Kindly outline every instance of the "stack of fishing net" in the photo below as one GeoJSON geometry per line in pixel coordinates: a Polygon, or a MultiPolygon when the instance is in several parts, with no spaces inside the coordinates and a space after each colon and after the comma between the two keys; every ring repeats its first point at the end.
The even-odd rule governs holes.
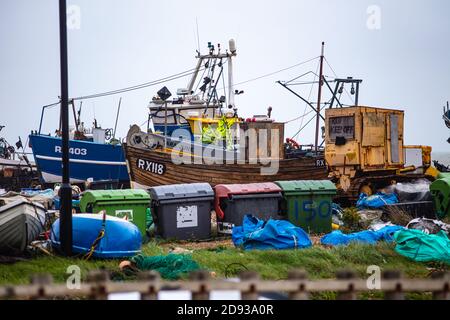
{"type": "Polygon", "coordinates": [[[153,270],[159,272],[163,279],[171,280],[175,280],[181,278],[186,275],[193,271],[201,269],[197,262],[194,261],[190,255],[178,254],[169,254],[165,256],[148,256],[138,255],[134,257],[130,261],[140,270],[153,270]]]}

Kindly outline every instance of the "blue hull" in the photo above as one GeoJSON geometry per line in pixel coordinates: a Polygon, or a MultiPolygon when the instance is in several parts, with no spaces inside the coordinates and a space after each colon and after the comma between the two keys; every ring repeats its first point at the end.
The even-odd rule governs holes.
{"type": "MultiPolygon", "coordinates": [[[[70,178],[72,183],[81,183],[91,178],[95,181],[104,180],[113,180],[128,181],[129,177],[123,150],[121,145],[102,144],[84,141],[69,140],[70,154],[70,178]]],[[[56,183],[61,182],[61,138],[39,135],[30,135],[29,137],[36,165],[44,183],[56,183]]]]}
{"type": "MultiPolygon", "coordinates": [[[[139,230],[135,225],[128,221],[114,217],[106,216],[104,237],[101,239],[93,253],[93,257],[98,258],[119,258],[130,257],[139,254],[141,251],[142,238],[139,230]]],[[[73,228],[73,245],[72,249],[75,254],[85,254],[89,252],[91,247],[102,229],[103,214],[78,214],[73,216],[72,220],[73,228]]],[[[59,219],[54,222],[52,227],[51,238],[52,245],[58,249],[60,246],[60,238],[59,240],[60,228],[59,219]]]]}

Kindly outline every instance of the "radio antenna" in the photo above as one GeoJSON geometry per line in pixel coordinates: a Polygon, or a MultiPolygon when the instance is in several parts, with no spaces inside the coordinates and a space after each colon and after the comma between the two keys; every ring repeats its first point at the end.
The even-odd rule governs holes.
{"type": "Polygon", "coordinates": [[[198,51],[199,56],[200,54],[200,43],[199,30],[198,23],[198,19],[196,16],[196,33],[197,39],[198,51]]]}

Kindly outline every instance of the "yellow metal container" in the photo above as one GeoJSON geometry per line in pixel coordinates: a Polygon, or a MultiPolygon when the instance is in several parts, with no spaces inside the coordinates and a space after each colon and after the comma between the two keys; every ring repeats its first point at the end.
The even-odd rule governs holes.
{"type": "Polygon", "coordinates": [[[421,166],[425,168],[427,168],[431,166],[431,158],[432,148],[431,146],[415,145],[405,145],[404,147],[405,151],[410,150],[417,150],[421,155],[421,166]]]}
{"type": "Polygon", "coordinates": [[[325,139],[326,143],[325,156],[328,165],[333,176],[348,176],[353,178],[358,171],[368,172],[369,171],[392,170],[402,169],[404,167],[403,136],[404,112],[400,110],[378,108],[372,107],[356,106],[358,107],[327,109],[325,113],[326,128],[325,139]]]}

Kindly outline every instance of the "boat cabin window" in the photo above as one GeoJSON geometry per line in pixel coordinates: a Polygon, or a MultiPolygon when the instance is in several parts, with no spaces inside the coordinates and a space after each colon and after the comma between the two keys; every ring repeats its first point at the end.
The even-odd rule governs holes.
{"type": "Polygon", "coordinates": [[[214,118],[215,114],[216,114],[215,107],[208,107],[205,114],[205,107],[198,107],[196,108],[186,108],[180,109],[179,113],[186,118],[200,118],[204,117],[209,118],[214,118]]]}
{"type": "MultiPolygon", "coordinates": [[[[153,112],[152,113],[151,117],[154,124],[164,124],[165,122],[165,114],[166,114],[164,109],[153,112]]],[[[174,111],[169,109],[168,111],[167,109],[167,123],[170,124],[176,124],[176,121],[174,111]]]]}
{"type": "Polygon", "coordinates": [[[354,139],[355,127],[354,116],[344,116],[340,117],[333,117],[329,118],[329,136],[330,140],[336,140],[336,137],[342,137],[346,139],[354,139]]]}
{"type": "Polygon", "coordinates": [[[188,122],[185,117],[179,114],[176,114],[177,123],[180,124],[187,124],[188,122]]]}

